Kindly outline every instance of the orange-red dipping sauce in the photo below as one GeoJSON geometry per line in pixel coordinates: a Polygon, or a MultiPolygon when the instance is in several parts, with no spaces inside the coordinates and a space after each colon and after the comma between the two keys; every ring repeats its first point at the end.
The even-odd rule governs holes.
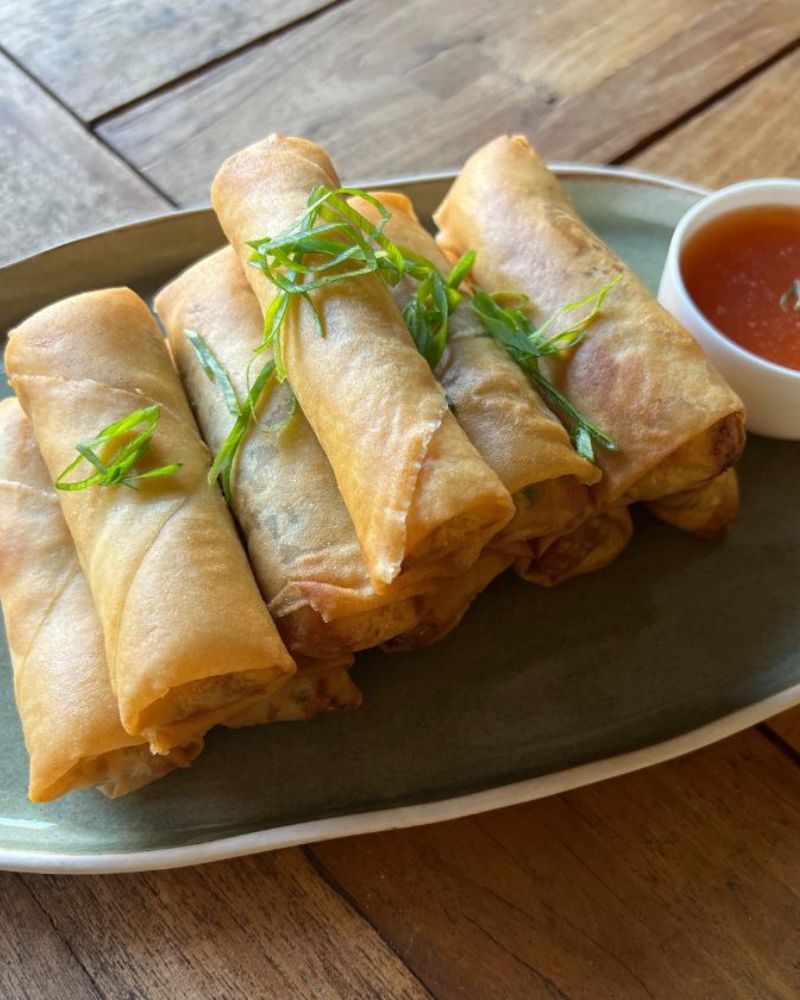
{"type": "Polygon", "coordinates": [[[705,317],[728,337],[744,348],[768,360],[800,371],[800,309],[795,309],[800,291],[800,257],[800,207],[780,206],[754,206],[732,211],[707,223],[687,241],[681,256],[681,272],[689,294],[705,317]]]}

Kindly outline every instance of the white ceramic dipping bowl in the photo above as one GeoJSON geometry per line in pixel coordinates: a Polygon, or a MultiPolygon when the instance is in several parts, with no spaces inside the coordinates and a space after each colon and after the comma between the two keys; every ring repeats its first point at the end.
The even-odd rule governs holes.
{"type": "Polygon", "coordinates": [[[658,300],[696,339],[706,354],[742,399],[747,409],[749,430],[763,435],[783,439],[800,440],[800,371],[786,368],[752,353],[729,339],[706,318],[692,300],[684,284],[680,264],[683,249],[692,235],[716,217],[738,209],[761,205],[784,205],[800,207],[800,179],[769,178],[743,182],[715,191],[702,199],[686,213],[674,231],[659,288],[658,300]]]}

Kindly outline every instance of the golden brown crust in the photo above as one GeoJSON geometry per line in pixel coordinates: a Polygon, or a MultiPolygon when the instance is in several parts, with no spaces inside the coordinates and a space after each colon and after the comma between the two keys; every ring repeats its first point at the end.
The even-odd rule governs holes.
{"type": "MultiPolygon", "coordinates": [[[[485,544],[513,514],[513,503],[497,478],[483,462],[447,412],[443,395],[423,358],[417,352],[388,289],[377,275],[334,283],[312,294],[327,334],[319,337],[307,306],[292,310],[282,332],[282,352],[293,390],[334,471],[337,483],[353,522],[376,591],[386,587],[414,562],[413,573],[419,579],[455,574],[472,564],[485,544]]],[[[338,185],[324,151],[303,140],[273,136],[229,158],[215,178],[211,197],[224,231],[234,246],[263,310],[271,303],[275,287],[249,263],[248,241],[281,231],[304,211],[310,191],[318,184],[338,185]]]]}
{"type": "Polygon", "coordinates": [[[433,644],[446,636],[459,624],[472,603],[487,586],[513,563],[513,554],[490,548],[486,549],[469,570],[454,579],[441,581],[433,591],[416,599],[419,607],[418,623],[415,627],[384,644],[383,649],[388,652],[404,652],[433,644]]]}
{"type": "MultiPolygon", "coordinates": [[[[405,581],[403,574],[379,594],[373,588],[351,519],[338,490],[334,473],[300,407],[280,435],[251,427],[240,450],[232,480],[232,506],[245,537],[256,577],[285,641],[294,652],[322,658],[375,645],[414,625],[416,612],[410,595],[426,585],[405,581]]],[[[226,247],[192,266],[158,293],[156,308],[169,336],[172,352],[207,443],[215,453],[223,443],[233,421],[218,387],[210,382],[185,334],[188,328],[201,336],[226,371],[240,399],[247,393],[247,371],[261,338],[263,325],[258,304],[231,247],[226,247]]],[[[279,419],[274,410],[286,411],[285,386],[274,390],[261,420],[268,426],[279,419]]]]}
{"type": "MultiPolygon", "coordinates": [[[[444,388],[456,419],[476,448],[517,502],[517,515],[502,533],[502,537],[527,537],[555,532],[583,513],[590,496],[582,484],[598,482],[600,471],[576,453],[564,428],[535,391],[522,371],[500,344],[488,337],[466,301],[461,303],[451,318],[448,345],[434,374],[444,388]]],[[[373,194],[392,214],[384,230],[397,244],[431,260],[442,274],[447,274],[451,266],[431,236],[420,223],[408,198],[393,192],[377,192],[373,194]]],[[[415,292],[414,282],[407,280],[394,287],[394,295],[401,308],[415,292]]],[[[352,198],[349,203],[373,222],[378,220],[377,208],[363,199],[352,198]]]]}
{"type": "Polygon", "coordinates": [[[531,542],[528,554],[517,559],[514,567],[522,579],[545,586],[553,586],[575,576],[593,572],[610,564],[624,549],[632,538],[633,524],[627,506],[616,506],[594,515],[573,531],[551,538],[531,542]]]}
{"type": "Polygon", "coordinates": [[[0,590],[14,674],[15,697],[30,761],[29,795],[33,802],[50,801],[73,789],[96,785],[109,794],[118,795],[132,791],[179,766],[185,766],[202,750],[202,740],[161,757],[152,755],[145,740],[129,735],[121,725],[118,707],[111,689],[101,626],[47,470],[35,445],[32,428],[15,399],[0,401],[0,562],[0,590]]]}
{"type": "MultiPolygon", "coordinates": [[[[603,505],[637,497],[637,487],[647,476],[658,476],[658,491],[672,492],[697,486],[723,471],[739,453],[744,435],[744,407],[686,331],[660,307],[640,281],[579,219],[559,184],[524,138],[504,136],[488,144],[470,158],[436,214],[443,246],[454,254],[471,247],[478,252],[474,274],[479,284],[491,291],[512,288],[530,295],[536,321],[544,319],[561,306],[596,292],[612,278],[619,278],[585,340],[569,356],[545,365],[549,375],[572,403],[615,439],[620,449],[614,454],[597,449],[604,479],[592,489],[596,500],[603,505]],[[724,425],[724,443],[712,440],[724,425]],[[690,449],[689,461],[684,461],[683,447],[690,449]]],[[[650,499],[656,490],[644,482],[650,499]]]]}
{"type": "Polygon", "coordinates": [[[268,723],[293,721],[306,721],[321,714],[358,709],[362,702],[362,695],[350,676],[349,669],[352,664],[352,656],[327,661],[298,659],[298,672],[275,695],[254,704],[226,722],[227,726],[235,728],[268,723]]]}
{"type": "Polygon", "coordinates": [[[236,708],[242,693],[225,678],[242,674],[264,695],[291,675],[295,669],[264,606],[229,514],[218,490],[207,487],[209,454],[199,435],[164,342],[145,304],[129,289],[113,289],[76,296],[42,310],[10,334],[5,366],[12,385],[32,421],[37,442],[53,478],[75,458],[75,443],[90,439],[121,416],[153,403],[161,406],[160,421],[143,465],[182,461],[181,471],[170,476],[141,482],[139,490],[101,487],[59,494],[59,500],[91,588],[103,628],[111,678],[125,729],[148,740],[158,753],[187,742],[236,708]],[[198,694],[197,712],[184,696],[170,714],[169,693],[212,678],[219,695],[215,708],[206,690],[198,694]]]}
{"type": "Polygon", "coordinates": [[[737,519],[739,506],[739,495],[737,475],[735,469],[729,469],[709,483],[695,489],[671,495],[647,504],[648,510],[661,520],[673,526],[702,538],[715,538],[724,534],[737,519]]]}

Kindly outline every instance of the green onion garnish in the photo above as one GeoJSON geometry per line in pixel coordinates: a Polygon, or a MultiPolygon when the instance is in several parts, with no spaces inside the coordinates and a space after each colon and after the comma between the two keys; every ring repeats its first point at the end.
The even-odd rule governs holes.
{"type": "MultiPolygon", "coordinates": [[[[251,420],[255,420],[255,413],[262,395],[275,377],[275,362],[270,360],[264,364],[255,380],[251,383],[248,375],[248,391],[244,401],[240,403],[236,392],[225,369],[201,335],[194,330],[185,329],[185,336],[195,351],[207,377],[219,387],[229,412],[235,419],[228,435],[216,455],[208,474],[208,480],[210,487],[220,478],[225,498],[230,502],[232,498],[232,475],[235,459],[251,420]]],[[[267,433],[278,434],[289,425],[296,411],[296,400],[292,393],[289,411],[282,423],[260,429],[267,433]]]]}
{"type": "Polygon", "coordinates": [[[618,447],[615,441],[577,410],[540,370],[538,362],[540,358],[555,355],[573,348],[583,340],[589,327],[600,312],[605,297],[620,279],[618,275],[597,292],[583,299],[559,308],[541,327],[535,328],[524,309],[527,298],[516,293],[498,293],[491,295],[479,289],[471,300],[472,308],[489,334],[501,342],[535,387],[548,397],[564,415],[570,426],[572,441],[578,453],[588,460],[595,462],[594,443],[611,452],[616,451],[618,447]],[[550,337],[546,334],[565,314],[590,305],[592,309],[579,321],[550,337]],[[510,296],[519,305],[502,305],[510,296]]]}
{"type": "MultiPolygon", "coordinates": [[[[418,349],[433,371],[438,366],[447,344],[450,317],[466,295],[459,289],[475,262],[474,250],[463,254],[445,279],[430,260],[394,243],[383,232],[392,214],[377,198],[360,189],[316,187],[310,194],[303,214],[278,235],[247,242],[252,251],[250,261],[278,290],[265,314],[263,336],[255,355],[272,348],[273,358],[261,370],[245,401],[239,405],[226,374],[198,335],[190,339],[209,378],[218,383],[235,422],[211,469],[210,482],[221,476],[225,495],[230,499],[230,480],[234,459],[262,393],[287,375],[282,356],[280,333],[289,311],[303,301],[310,307],[317,335],[325,336],[324,321],[310,293],[334,283],[376,273],[392,288],[406,276],[416,281],[416,289],[402,311],[405,322],[418,349]],[[353,196],[366,200],[379,213],[377,222],[370,221],[346,201],[353,196]]],[[[521,308],[500,305],[501,297],[478,293],[472,305],[491,334],[501,340],[535,386],[548,395],[573,425],[572,438],[579,453],[593,461],[593,440],[608,450],[616,450],[616,443],[575,409],[538,369],[538,358],[546,354],[555,354],[577,344],[599,311],[604,297],[618,279],[614,279],[602,291],[561,309],[536,331],[521,308]],[[564,313],[592,303],[594,307],[584,319],[549,339],[545,333],[564,313]]]]}
{"type": "Polygon", "coordinates": [[[137,481],[170,475],[178,471],[183,463],[173,463],[141,473],[131,471],[147,451],[159,420],[162,407],[158,405],[153,405],[136,411],[104,428],[94,439],[75,445],[79,455],[55,480],[54,485],[58,490],[75,491],[95,486],[109,486],[124,485],[135,489],[137,481]],[[103,461],[94,449],[143,426],[143,429],[118,448],[110,457],[103,461]],[[83,461],[87,461],[97,472],[79,481],[68,482],[64,481],[83,461]]]}
{"type": "Polygon", "coordinates": [[[250,261],[279,289],[265,316],[264,337],[259,349],[273,348],[278,382],[287,377],[281,356],[279,332],[293,300],[304,300],[311,308],[317,333],[324,337],[323,320],[309,293],[341,280],[377,273],[392,287],[406,275],[418,282],[417,291],[404,310],[404,318],[417,347],[433,370],[438,364],[447,342],[447,318],[464,295],[457,289],[472,267],[474,254],[465,254],[446,279],[441,276],[431,261],[394,243],[383,233],[391,213],[379,200],[359,189],[341,188],[333,190],[321,185],[312,191],[305,212],[298,220],[277,236],[249,242],[254,251],[250,261]],[[361,197],[375,207],[380,219],[374,224],[345,200],[352,196],[361,197]]]}

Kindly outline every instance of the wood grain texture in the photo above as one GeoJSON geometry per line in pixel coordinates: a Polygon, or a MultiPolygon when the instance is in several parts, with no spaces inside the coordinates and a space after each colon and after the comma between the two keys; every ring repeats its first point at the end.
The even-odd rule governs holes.
{"type": "Polygon", "coordinates": [[[85,120],[93,119],[225,54],[328,5],[333,0],[194,0],[177,4],[168,0],[52,0],[5,0],[0,7],[0,44],[85,120]]]}
{"type": "Polygon", "coordinates": [[[24,876],[25,884],[51,917],[53,924],[104,996],[111,997],[276,997],[421,998],[429,995],[368,924],[318,874],[299,849],[193,869],[123,876],[24,876]]]}
{"type": "Polygon", "coordinates": [[[496,4],[472,0],[432,7],[426,1],[353,0],[102,123],[98,133],[182,204],[207,200],[209,182],[224,156],[274,130],[305,135],[326,145],[346,179],[455,167],[481,143],[506,130],[529,132],[547,156],[609,158],[623,152],[785,45],[793,30],[800,34],[800,8],[794,0],[648,0],[597,0],[588,15],[585,0],[496,4]]]}
{"type": "Polygon", "coordinates": [[[639,144],[744,75],[800,36],[800,7],[795,0],[777,0],[765,3],[730,0],[687,22],[677,37],[655,48],[643,58],[628,65],[585,95],[576,96],[554,110],[535,135],[545,154],[551,159],[572,158],[606,163],[639,144]]]}
{"type": "Polygon", "coordinates": [[[634,158],[632,162],[639,168],[670,174],[713,187],[759,176],[800,176],[800,125],[797,112],[800,89],[800,50],[796,50],[737,90],[724,100],[711,106],[683,126],[676,129],[634,158]]]}
{"type": "Polygon", "coordinates": [[[800,770],[753,729],[716,746],[659,767],[535,803],[444,824],[316,845],[310,849],[322,870],[351,897],[437,997],[568,997],[572,1000],[610,998],[787,998],[800,993],[800,940],[795,930],[800,916],[800,859],[795,846],[800,817],[800,770]]]}
{"type": "Polygon", "coordinates": [[[0,56],[0,171],[3,181],[0,191],[0,264],[20,258],[72,237],[163,210],[167,204],[152,188],[103,146],[8,59],[0,56]]]}
{"type": "Polygon", "coordinates": [[[92,981],[54,928],[49,918],[19,876],[11,873],[0,873],[0,995],[4,998],[24,997],[28,1000],[51,1000],[55,995],[73,1000],[87,1000],[101,997],[92,981]]]}
{"type": "Polygon", "coordinates": [[[782,740],[800,754],[800,706],[786,711],[771,719],[767,724],[782,740]]]}

